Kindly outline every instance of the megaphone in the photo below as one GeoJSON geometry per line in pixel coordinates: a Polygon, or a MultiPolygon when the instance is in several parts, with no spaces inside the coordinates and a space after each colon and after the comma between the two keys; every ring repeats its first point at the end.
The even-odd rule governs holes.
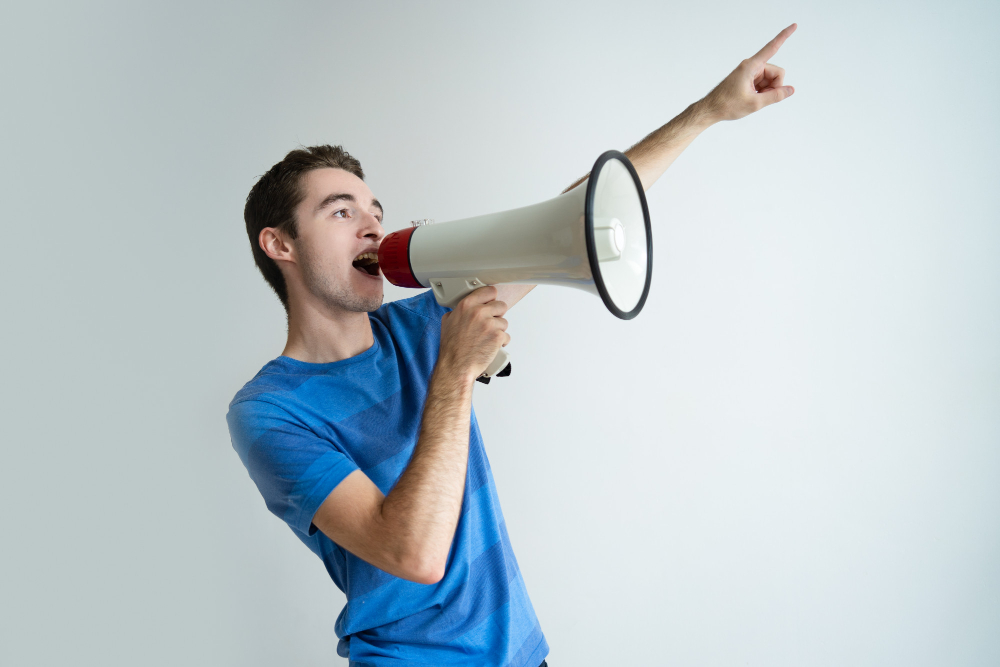
{"type": "MultiPolygon", "coordinates": [[[[501,283],[550,284],[582,289],[600,297],[609,311],[621,319],[632,319],[642,310],[649,291],[652,271],[652,238],[648,209],[640,179],[628,158],[619,151],[607,151],[597,159],[586,182],[553,199],[518,209],[430,225],[418,225],[389,234],[383,239],[378,252],[379,269],[391,283],[400,287],[431,288],[439,305],[454,308],[464,296],[483,286],[501,283]]],[[[510,373],[509,354],[502,348],[481,379],[510,373]]]]}

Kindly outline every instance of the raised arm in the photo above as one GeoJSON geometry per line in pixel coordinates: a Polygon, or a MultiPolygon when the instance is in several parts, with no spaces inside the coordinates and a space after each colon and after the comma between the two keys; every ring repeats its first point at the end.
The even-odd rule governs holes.
{"type": "MultiPolygon", "coordinates": [[[[795,92],[793,87],[783,85],[785,70],[767,62],[798,26],[794,23],[782,31],[756,54],[743,62],[702,99],[688,106],[681,114],[648,135],[625,152],[636,169],[645,190],[649,189],[701,132],[719,121],[739,119],[786,98],[795,92]]],[[[586,180],[585,175],[568,187],[566,192],[586,180]]]]}
{"type": "Polygon", "coordinates": [[[497,288],[487,287],[473,292],[443,317],[440,353],[429,387],[418,441],[410,461],[397,483],[386,497],[362,471],[353,471],[330,494],[313,517],[313,524],[344,549],[388,573],[419,583],[432,584],[442,579],[461,509],[466,479],[472,394],[475,379],[485,370],[501,346],[509,341],[503,316],[507,309],[506,304],[496,300],[497,288]]]}
{"type": "MultiPolygon", "coordinates": [[[[625,152],[638,173],[644,190],[649,190],[676,159],[704,130],[720,121],[739,119],[788,97],[794,93],[794,87],[783,85],[785,70],[768,62],[777,52],[786,39],[797,29],[794,23],[783,30],[754,56],[745,60],[706,96],[688,107],[671,121],[649,134],[625,152]]],[[[500,285],[500,298],[512,306],[532,289],[533,285],[500,285]]],[[[570,185],[564,192],[571,190],[588,178],[589,173],[570,185]]]]}

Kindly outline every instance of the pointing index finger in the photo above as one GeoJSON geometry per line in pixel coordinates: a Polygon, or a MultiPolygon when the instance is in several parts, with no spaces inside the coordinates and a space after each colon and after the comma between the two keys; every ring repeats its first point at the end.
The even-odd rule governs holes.
{"type": "Polygon", "coordinates": [[[797,28],[797,24],[793,23],[782,31],[756,54],[750,59],[761,63],[765,63],[776,54],[783,43],[797,28]]]}

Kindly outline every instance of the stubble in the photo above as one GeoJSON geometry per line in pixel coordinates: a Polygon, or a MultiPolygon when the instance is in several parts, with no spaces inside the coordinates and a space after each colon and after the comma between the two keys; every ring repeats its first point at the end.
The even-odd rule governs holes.
{"type": "Polygon", "coordinates": [[[367,297],[352,292],[347,285],[339,283],[332,278],[334,272],[323,265],[321,261],[310,252],[307,247],[299,246],[299,259],[304,283],[309,292],[332,308],[345,310],[351,312],[373,312],[381,306],[384,295],[367,297]]]}

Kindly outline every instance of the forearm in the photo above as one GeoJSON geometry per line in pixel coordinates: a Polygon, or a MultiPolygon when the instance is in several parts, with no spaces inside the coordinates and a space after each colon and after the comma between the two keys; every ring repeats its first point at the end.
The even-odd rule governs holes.
{"type": "Polygon", "coordinates": [[[701,133],[715,122],[710,114],[704,109],[700,101],[691,105],[669,122],[648,135],[625,152],[638,173],[644,190],[648,190],[677,158],[701,133]]]}
{"type": "MultiPolygon", "coordinates": [[[[636,169],[644,190],[648,190],[698,135],[717,121],[715,116],[706,107],[701,99],[691,105],[673,119],[650,134],[624,152],[636,169]]],[[[572,189],[587,179],[589,174],[575,181],[566,191],[572,189]]]]}
{"type": "Polygon", "coordinates": [[[397,558],[408,570],[419,573],[421,578],[429,582],[439,580],[443,572],[462,506],[467,466],[473,378],[453,370],[445,364],[439,363],[432,377],[423,413],[420,435],[410,461],[395,487],[385,498],[381,506],[381,520],[396,547],[397,558]]]}
{"type": "MultiPolygon", "coordinates": [[[[699,134],[716,122],[714,115],[707,110],[702,100],[691,105],[669,122],[648,135],[624,152],[635,168],[645,191],[649,189],[675,160],[699,134]]],[[[502,300],[512,306],[530,291],[535,285],[503,285],[502,300]]],[[[567,192],[589,178],[589,174],[579,179],[563,191],[567,192]]]]}

